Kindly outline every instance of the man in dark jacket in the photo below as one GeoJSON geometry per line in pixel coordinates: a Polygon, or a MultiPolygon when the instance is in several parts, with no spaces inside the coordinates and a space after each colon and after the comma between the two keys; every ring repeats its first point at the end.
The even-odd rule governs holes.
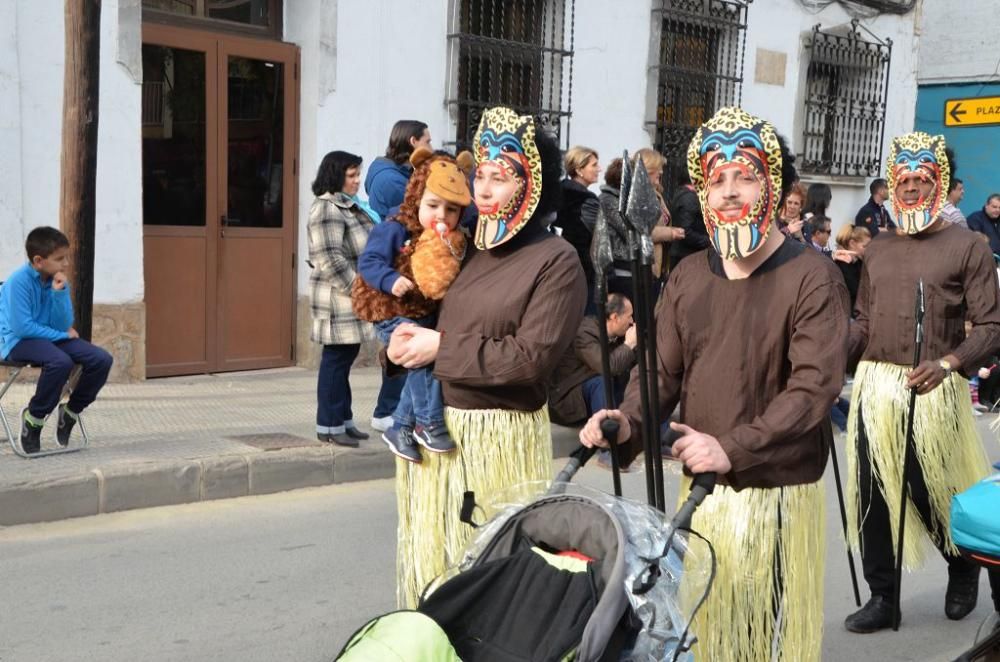
{"type": "Polygon", "coordinates": [[[986,204],[982,209],[971,214],[967,219],[969,229],[986,235],[989,239],[991,250],[995,255],[1000,255],[1000,193],[993,193],[988,198],[986,204]]]}
{"type": "Polygon", "coordinates": [[[686,166],[679,174],[674,193],[669,205],[669,209],[672,220],[672,225],[685,231],[684,237],[670,243],[669,256],[671,268],[675,268],[682,259],[711,245],[703,220],[699,200],[690,182],[690,178],[686,166]]]}
{"type": "MultiPolygon", "coordinates": [[[[563,355],[550,381],[548,395],[550,417],[552,421],[562,425],[573,425],[581,423],[595,412],[605,408],[604,390],[601,374],[601,351],[598,321],[595,317],[585,317],[579,329],[574,342],[563,355]]],[[[632,306],[629,300],[621,294],[608,295],[606,326],[610,343],[610,365],[612,376],[624,380],[635,363],[636,332],[633,325],[632,306]]],[[[616,390],[621,394],[624,386],[624,381],[616,390]]]]}
{"type": "Polygon", "coordinates": [[[880,178],[874,180],[869,187],[870,193],[869,200],[856,214],[854,225],[867,228],[874,239],[881,229],[892,229],[896,227],[884,205],[889,196],[888,188],[886,180],[880,178]]]}

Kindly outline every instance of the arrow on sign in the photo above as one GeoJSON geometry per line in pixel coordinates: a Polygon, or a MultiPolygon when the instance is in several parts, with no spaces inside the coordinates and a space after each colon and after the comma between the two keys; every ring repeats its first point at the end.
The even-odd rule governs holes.
{"type": "Polygon", "coordinates": [[[949,114],[953,120],[957,123],[961,123],[961,119],[960,116],[968,112],[964,110],[960,110],[961,106],[961,101],[952,108],[949,114]]]}

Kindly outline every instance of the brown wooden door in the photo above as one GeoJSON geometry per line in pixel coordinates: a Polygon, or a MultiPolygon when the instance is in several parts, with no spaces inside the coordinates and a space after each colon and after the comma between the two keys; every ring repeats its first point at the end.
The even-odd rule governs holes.
{"type": "Polygon", "coordinates": [[[285,44],[159,25],[144,25],[143,80],[144,263],[147,321],[147,376],[159,376],[285,366],[293,363],[296,180],[297,176],[298,48],[285,44]]]}

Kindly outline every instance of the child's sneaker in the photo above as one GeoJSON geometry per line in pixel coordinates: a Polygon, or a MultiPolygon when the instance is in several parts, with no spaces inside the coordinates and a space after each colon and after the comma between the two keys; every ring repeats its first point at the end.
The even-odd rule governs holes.
{"type": "Polygon", "coordinates": [[[446,426],[442,425],[420,426],[416,428],[415,435],[416,441],[427,450],[436,453],[447,453],[456,450],[456,444],[450,436],[446,426]]]}
{"type": "Polygon", "coordinates": [[[422,462],[422,458],[414,438],[413,430],[408,427],[399,427],[393,426],[382,433],[382,439],[389,447],[392,453],[403,460],[418,464],[422,462]]]}
{"type": "Polygon", "coordinates": [[[64,448],[68,446],[71,434],[74,427],[78,420],[78,415],[72,415],[64,404],[60,404],[57,409],[57,430],[56,437],[58,445],[64,448]]]}
{"type": "Polygon", "coordinates": [[[20,444],[23,451],[28,454],[33,454],[40,451],[40,443],[42,426],[37,426],[28,420],[28,408],[26,407],[21,410],[20,419],[21,419],[20,444]]]}

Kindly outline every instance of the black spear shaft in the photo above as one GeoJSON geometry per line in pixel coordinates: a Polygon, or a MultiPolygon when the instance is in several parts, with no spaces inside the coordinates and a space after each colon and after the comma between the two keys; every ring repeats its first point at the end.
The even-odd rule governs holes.
{"type": "MultiPolygon", "coordinates": [[[[911,388],[909,406],[906,436],[904,443],[904,453],[901,486],[901,499],[898,530],[893,603],[893,630],[898,631],[900,620],[901,582],[905,533],[905,524],[908,495],[908,481],[913,453],[914,418],[917,393],[917,386],[911,388]]],[[[923,340],[924,294],[924,287],[922,279],[918,281],[915,308],[915,342],[913,364],[914,370],[919,366],[923,340]]]]}
{"type": "Polygon", "coordinates": [[[632,237],[634,231],[630,230],[630,243],[633,247],[631,259],[631,269],[633,285],[633,296],[636,331],[636,351],[642,419],[641,429],[644,449],[647,502],[654,507],[658,507],[654,470],[653,438],[651,422],[655,419],[651,406],[649,388],[648,340],[646,310],[644,305],[645,297],[645,281],[639,251],[639,237],[632,237]]]}
{"type": "MultiPolygon", "coordinates": [[[[606,288],[598,287],[594,289],[598,314],[598,324],[601,355],[602,378],[605,401],[605,408],[610,409],[615,409],[617,405],[614,395],[613,380],[610,363],[609,339],[607,329],[607,303],[606,288]]],[[[609,446],[612,470],[613,486],[615,496],[622,496],[620,469],[617,447],[617,439],[619,428],[618,422],[612,419],[605,419],[601,424],[602,435],[609,446]]]]}
{"type": "MultiPolygon", "coordinates": [[[[835,480],[842,523],[845,539],[847,542],[848,529],[845,503],[839,466],[835,444],[831,443],[831,456],[835,480]]],[[[848,543],[847,548],[847,555],[849,568],[856,605],[861,607],[861,601],[853,554],[848,543]]]]}
{"type": "Polygon", "coordinates": [[[653,457],[654,483],[656,506],[662,513],[666,511],[663,468],[661,454],[660,421],[657,415],[659,409],[658,378],[657,333],[655,315],[656,290],[651,265],[644,265],[643,276],[645,280],[643,307],[646,321],[648,364],[651,368],[648,372],[648,386],[650,403],[653,403],[653,414],[650,418],[650,434],[653,457]]]}
{"type": "MultiPolygon", "coordinates": [[[[594,289],[595,303],[598,313],[598,324],[601,360],[601,368],[605,407],[613,410],[617,404],[614,394],[613,377],[611,372],[609,339],[607,329],[607,274],[614,258],[604,208],[600,207],[597,214],[590,249],[590,255],[594,270],[594,289]]],[[[602,435],[608,444],[611,460],[614,492],[616,496],[622,496],[619,457],[617,449],[617,439],[620,426],[616,420],[606,419],[601,424],[602,435]]]]}

